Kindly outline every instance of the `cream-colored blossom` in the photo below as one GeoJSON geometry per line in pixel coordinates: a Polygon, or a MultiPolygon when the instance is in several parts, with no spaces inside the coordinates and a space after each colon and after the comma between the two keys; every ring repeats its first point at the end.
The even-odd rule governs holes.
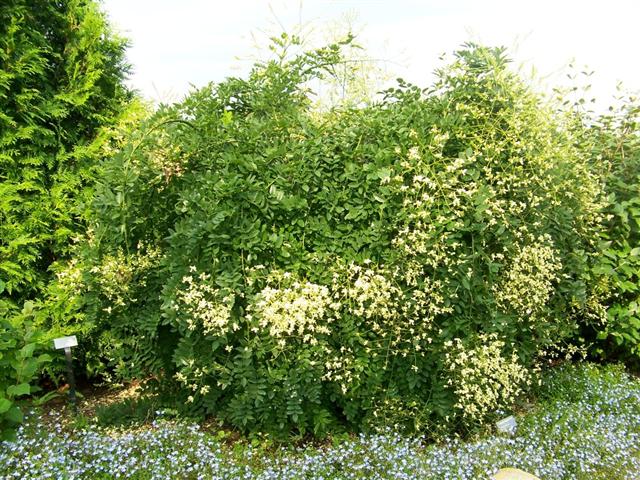
{"type": "MultiPolygon", "coordinates": [[[[209,277],[200,275],[196,276],[189,275],[182,277],[182,286],[176,290],[176,299],[175,308],[178,319],[185,322],[188,329],[193,331],[200,327],[206,335],[222,335],[228,332],[232,326],[230,322],[232,309],[235,302],[235,296],[229,293],[225,293],[206,282],[209,277]]],[[[196,273],[195,267],[191,267],[190,271],[196,273]]]]}
{"type": "Polygon", "coordinates": [[[277,337],[296,335],[301,336],[304,342],[315,343],[314,333],[327,333],[328,331],[322,321],[332,321],[332,300],[328,288],[308,281],[291,280],[291,275],[284,273],[281,278],[290,281],[281,286],[267,285],[257,294],[254,302],[248,308],[249,314],[255,313],[260,326],[268,330],[270,335],[277,337]]]}
{"type": "Polygon", "coordinates": [[[159,248],[139,243],[135,252],[130,254],[125,254],[121,248],[114,254],[104,256],[100,264],[94,266],[90,270],[100,288],[100,292],[115,306],[124,306],[128,303],[137,301],[131,295],[134,285],[145,286],[146,282],[145,274],[160,263],[162,254],[159,248]]]}
{"type": "Polygon", "coordinates": [[[456,396],[455,408],[461,411],[463,417],[469,420],[480,420],[500,408],[510,407],[518,396],[522,393],[523,386],[531,384],[531,373],[520,363],[515,351],[509,355],[504,352],[505,342],[495,334],[481,334],[478,338],[478,345],[468,349],[459,338],[445,343],[447,350],[445,356],[446,363],[449,374],[448,384],[453,390],[456,396]]]}
{"type": "Polygon", "coordinates": [[[501,282],[493,289],[498,305],[505,311],[514,311],[522,317],[534,315],[542,310],[552,295],[554,283],[558,280],[561,264],[554,249],[551,245],[551,240],[549,236],[539,236],[534,243],[520,247],[512,261],[501,282]]]}
{"type": "Polygon", "coordinates": [[[346,307],[349,313],[367,319],[388,319],[395,318],[399,315],[398,304],[401,297],[401,290],[392,283],[390,274],[386,270],[369,266],[363,267],[352,263],[346,268],[345,277],[334,277],[334,283],[332,287],[334,294],[339,297],[346,307]]]}

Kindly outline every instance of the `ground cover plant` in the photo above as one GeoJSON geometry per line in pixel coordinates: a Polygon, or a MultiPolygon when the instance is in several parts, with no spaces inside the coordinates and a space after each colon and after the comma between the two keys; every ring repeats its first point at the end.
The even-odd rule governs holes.
{"type": "Polygon", "coordinates": [[[138,479],[301,479],[306,478],[323,479],[487,479],[501,467],[514,466],[533,473],[544,479],[565,480],[608,480],[637,478],[640,466],[640,383],[626,374],[621,367],[600,367],[585,364],[564,366],[546,374],[535,408],[518,418],[519,426],[515,436],[486,435],[471,442],[450,439],[440,444],[428,445],[420,437],[408,437],[391,431],[348,437],[320,447],[268,447],[243,441],[230,445],[219,432],[204,430],[193,424],[162,419],[162,415],[150,425],[125,430],[88,427],[74,430],[61,426],[59,413],[42,420],[34,417],[21,429],[16,443],[0,443],[0,474],[3,478],[40,479],[52,478],[91,479],[129,478],[138,479]]]}
{"type": "Polygon", "coordinates": [[[537,361],[551,350],[563,350],[593,309],[587,283],[591,254],[598,249],[593,233],[602,226],[602,188],[572,130],[510,70],[503,50],[470,45],[456,53],[453,63],[440,71],[437,83],[426,90],[401,82],[370,107],[313,111],[306,86],[312,78],[328,75],[341,62],[339,43],[322,49],[256,65],[248,79],[233,78],[192,93],[182,103],[162,107],[128,136],[119,152],[105,162],[91,212],[92,224],[67,277],[92,331],[85,344],[105,372],[118,378],[151,378],[162,390],[193,413],[215,414],[239,429],[320,434],[343,428],[370,429],[389,423],[435,434],[436,430],[472,429],[512,404],[535,381],[537,361]]]}

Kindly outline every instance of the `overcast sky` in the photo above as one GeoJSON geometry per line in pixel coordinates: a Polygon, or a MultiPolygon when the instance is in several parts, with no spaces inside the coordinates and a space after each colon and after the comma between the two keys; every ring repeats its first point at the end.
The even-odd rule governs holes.
{"type": "Polygon", "coordinates": [[[293,31],[302,24],[307,32],[311,27],[319,37],[330,23],[340,22],[345,15],[356,19],[358,43],[366,47],[371,57],[386,60],[385,66],[395,78],[399,76],[425,87],[431,82],[433,70],[441,65],[439,55],[449,53],[469,39],[489,45],[505,45],[517,64],[524,64],[528,72],[533,65],[546,84],[556,85],[565,81],[568,64],[573,61],[579,68],[587,64],[595,73],[592,79],[594,96],[608,100],[614,95],[617,82],[622,81],[627,88],[636,91],[640,89],[639,35],[640,1],[636,0],[525,0],[439,0],[271,0],[103,0],[103,6],[116,30],[130,39],[129,60],[134,67],[130,83],[147,97],[157,101],[176,101],[189,91],[191,84],[197,86],[246,73],[256,55],[255,39],[264,44],[265,32],[273,34],[283,29],[293,31]]]}

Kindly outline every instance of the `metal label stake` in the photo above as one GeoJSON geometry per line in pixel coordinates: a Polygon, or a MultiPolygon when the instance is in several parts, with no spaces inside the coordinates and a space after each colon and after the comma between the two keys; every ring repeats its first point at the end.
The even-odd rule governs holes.
{"type": "Polygon", "coordinates": [[[73,409],[73,413],[77,415],[78,409],[75,387],[75,379],[73,373],[71,347],[78,346],[76,335],[54,339],[54,347],[57,349],[64,349],[65,353],[67,368],[67,381],[69,385],[69,399],[73,409]]]}
{"type": "Polygon", "coordinates": [[[517,428],[517,424],[516,420],[514,416],[509,416],[497,422],[496,423],[497,430],[502,433],[505,433],[511,435],[515,433],[517,428]]]}

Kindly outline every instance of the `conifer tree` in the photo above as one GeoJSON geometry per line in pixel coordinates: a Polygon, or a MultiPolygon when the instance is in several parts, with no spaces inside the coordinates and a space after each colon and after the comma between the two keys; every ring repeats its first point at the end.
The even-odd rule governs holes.
{"type": "Polygon", "coordinates": [[[83,206],[90,193],[96,166],[96,137],[101,127],[112,124],[133,95],[123,83],[129,69],[125,59],[126,41],[113,33],[97,3],[92,0],[3,0],[0,4],[0,316],[21,305],[25,300],[37,298],[50,279],[50,264],[65,257],[69,250],[70,239],[81,229],[83,206]]]}

